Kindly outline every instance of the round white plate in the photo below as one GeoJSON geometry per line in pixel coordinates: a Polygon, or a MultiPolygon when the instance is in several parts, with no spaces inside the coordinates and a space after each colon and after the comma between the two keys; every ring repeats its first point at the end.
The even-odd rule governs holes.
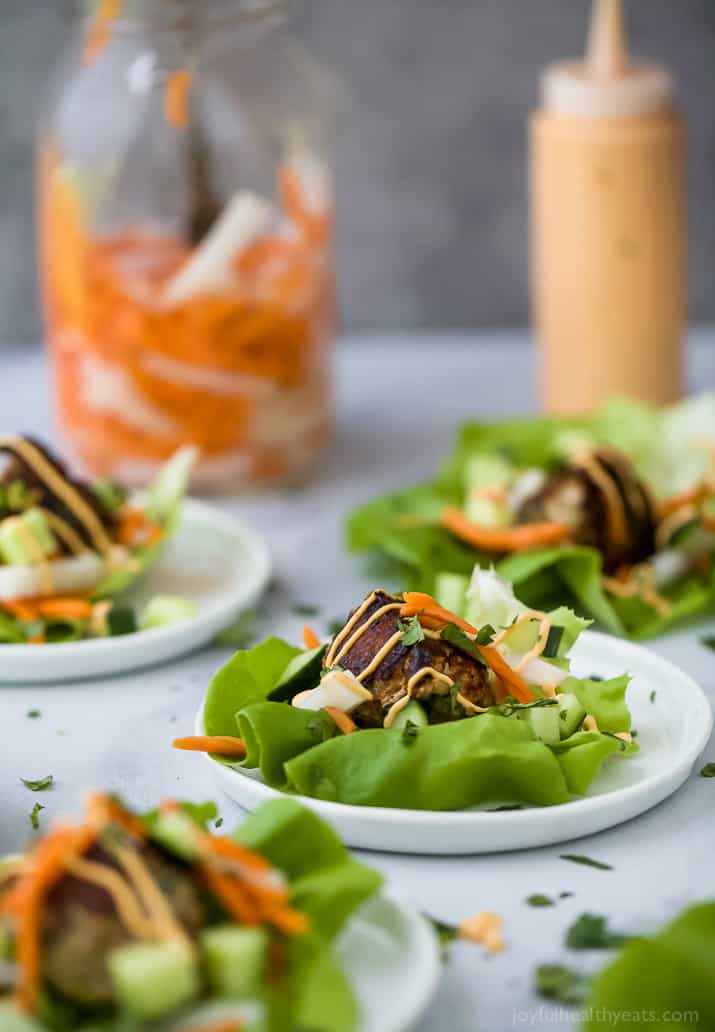
{"type": "Polygon", "coordinates": [[[391,897],[380,895],[366,902],[346,925],[336,943],[337,959],[349,980],[361,1011],[360,1032],[407,1032],[424,1013],[437,987],[441,968],[439,946],[434,932],[425,920],[413,910],[391,897]]]}
{"type": "MultiPolygon", "coordinates": [[[[479,810],[440,812],[353,806],[299,796],[301,802],[328,820],[351,847],[421,854],[473,854],[544,846],[588,835],[629,820],[667,798],[686,780],[711,733],[713,721],[711,708],[701,688],[680,669],[639,645],[594,632],[584,632],[572,651],[572,671],[579,676],[598,675],[608,678],[627,672],[633,676],[627,695],[640,752],[621,761],[617,756],[607,760],[587,795],[557,806],[498,812],[479,810]]],[[[264,784],[255,772],[227,766],[206,757],[222,790],[245,809],[251,810],[280,793],[264,784]]],[[[198,724],[203,732],[203,718],[199,713],[198,724]]]]}
{"type": "Polygon", "coordinates": [[[193,618],[170,625],[116,637],[49,645],[0,644],[0,682],[63,681],[85,677],[115,674],[139,667],[162,662],[186,653],[210,641],[218,632],[232,623],[242,609],[254,603],[268,582],[271,565],[268,549],[263,539],[237,520],[210,506],[194,500],[184,502],[180,524],[158,560],[121,600],[140,610],[151,597],[161,594],[177,595],[194,602],[197,608],[193,618]]]}

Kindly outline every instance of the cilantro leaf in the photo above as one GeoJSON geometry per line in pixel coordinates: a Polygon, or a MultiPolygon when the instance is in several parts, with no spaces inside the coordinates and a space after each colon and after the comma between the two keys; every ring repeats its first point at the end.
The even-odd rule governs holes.
{"type": "Polygon", "coordinates": [[[582,913],[568,930],[565,939],[565,943],[568,948],[574,950],[603,949],[613,948],[621,945],[628,940],[628,936],[622,934],[609,931],[607,918],[603,916],[589,913],[582,913]]]}
{"type": "Polygon", "coordinates": [[[33,807],[31,812],[29,818],[31,825],[34,830],[39,830],[39,813],[46,808],[37,802],[33,807]]]}
{"type": "Polygon", "coordinates": [[[485,665],[478,647],[472,639],[460,628],[455,625],[450,623],[443,628],[440,635],[442,639],[453,645],[477,660],[481,665],[485,665]]]}
{"type": "Polygon", "coordinates": [[[654,703],[656,698],[656,692],[657,691],[653,690],[650,692],[649,699],[650,703],[654,703]]]}
{"type": "Polygon", "coordinates": [[[554,900],[548,896],[541,894],[533,894],[525,899],[526,904],[533,907],[546,907],[554,905],[554,900]]]}
{"type": "Polygon", "coordinates": [[[52,774],[50,774],[42,778],[35,780],[22,778],[20,779],[24,786],[33,792],[44,791],[50,788],[54,782],[54,778],[52,774]]]}
{"type": "Polygon", "coordinates": [[[488,645],[492,642],[496,635],[496,629],[490,624],[486,624],[480,628],[476,636],[475,641],[476,645],[488,645]]]}
{"type": "Polygon", "coordinates": [[[714,651],[715,651],[715,636],[709,636],[701,639],[701,643],[706,647],[714,651]]]}
{"type": "Polygon", "coordinates": [[[38,709],[31,709],[26,714],[27,718],[32,719],[36,719],[41,717],[41,711],[38,709]]]}
{"type": "Polygon", "coordinates": [[[416,615],[409,617],[398,620],[398,629],[402,632],[401,644],[406,647],[417,644],[425,639],[424,631],[419,621],[418,617],[416,615]]]}
{"type": "Polygon", "coordinates": [[[295,616],[310,617],[315,617],[319,615],[320,609],[318,606],[310,604],[297,602],[291,606],[291,611],[295,616]]]}
{"type": "Polygon", "coordinates": [[[592,867],[601,870],[614,870],[611,865],[592,859],[586,856],[573,854],[561,854],[559,858],[583,865],[592,867]]]}
{"type": "Polygon", "coordinates": [[[542,997],[566,1004],[582,1004],[587,999],[590,987],[590,980],[588,976],[565,966],[556,964],[546,964],[538,966],[535,973],[535,989],[542,997]]]}

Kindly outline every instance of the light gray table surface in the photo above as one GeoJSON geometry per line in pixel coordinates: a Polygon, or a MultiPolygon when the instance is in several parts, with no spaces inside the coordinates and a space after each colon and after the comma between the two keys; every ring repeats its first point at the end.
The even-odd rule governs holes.
{"type": "MultiPolygon", "coordinates": [[[[576,1028],[575,1014],[540,1000],[531,992],[532,972],[539,962],[560,961],[593,970],[604,957],[564,951],[563,933],[576,916],[587,909],[608,915],[621,930],[653,930],[690,902],[715,897],[715,783],[696,774],[672,798],[628,824],[570,844],[506,854],[455,858],[363,854],[384,873],[395,892],[442,919],[455,921],[478,909],[495,909],[504,916],[508,948],[502,955],[487,959],[478,949],[462,943],[452,950],[437,997],[417,1032],[488,1032],[535,1027],[576,1028]],[[569,850],[597,857],[613,865],[613,872],[596,871],[557,859],[569,850]],[[523,903],[529,893],[557,894],[567,889],[575,895],[549,909],[533,909],[523,903]]],[[[267,600],[260,628],[296,640],[302,620],[290,612],[291,602],[320,603],[318,627],[343,614],[371,586],[364,563],[342,551],[342,516],[358,501],[429,474],[448,449],[455,424],[470,417],[489,418],[534,410],[532,355],[521,334],[434,334],[411,337],[373,337],[342,342],[337,364],[338,421],[334,443],[315,480],[302,492],[281,491],[218,501],[223,508],[238,513],[266,535],[273,551],[278,586],[267,600]]],[[[173,752],[168,743],[177,733],[190,733],[208,679],[230,652],[210,648],[162,667],[103,680],[41,686],[0,685],[0,852],[17,849],[31,833],[27,816],[34,801],[44,804],[43,825],[59,814],[77,813],[84,789],[99,785],[119,792],[137,807],[147,806],[164,796],[204,799],[218,796],[202,758],[173,752]],[[20,777],[38,777],[53,772],[57,785],[42,796],[32,795],[18,782],[20,777]],[[41,719],[27,719],[27,711],[41,709],[41,719]]],[[[0,348],[0,400],[3,428],[51,435],[46,368],[38,350],[0,348]]],[[[653,642],[651,648],[682,666],[715,698],[715,658],[699,641],[703,633],[715,633],[715,618],[653,642]]],[[[715,387],[715,333],[697,333],[690,352],[690,381],[693,388],[715,387]]],[[[227,825],[239,819],[238,809],[221,796],[218,800],[227,825]]],[[[704,758],[715,762],[715,742],[710,742],[704,758]]]]}

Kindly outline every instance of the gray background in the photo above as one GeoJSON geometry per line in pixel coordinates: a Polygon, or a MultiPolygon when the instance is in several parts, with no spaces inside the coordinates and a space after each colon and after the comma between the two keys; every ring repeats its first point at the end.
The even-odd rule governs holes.
{"type": "MultiPolygon", "coordinates": [[[[349,329],[520,324],[528,319],[525,118],[535,101],[539,69],[551,58],[577,53],[582,47],[587,14],[587,0],[294,0],[295,29],[317,57],[341,72],[349,95],[337,149],[339,185],[339,253],[343,320],[349,329]]],[[[34,282],[31,143],[36,115],[50,69],[71,24],[72,0],[0,0],[0,338],[37,337],[38,321],[34,282]]],[[[633,43],[639,52],[670,62],[680,78],[682,104],[691,127],[691,315],[695,321],[715,320],[715,191],[715,0],[629,0],[629,18],[633,43]]]]}

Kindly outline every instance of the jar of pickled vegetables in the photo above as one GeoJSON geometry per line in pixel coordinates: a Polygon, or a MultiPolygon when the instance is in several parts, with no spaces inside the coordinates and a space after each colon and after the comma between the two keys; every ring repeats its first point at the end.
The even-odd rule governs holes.
{"type": "Polygon", "coordinates": [[[199,448],[198,487],[227,489],[301,477],[326,441],[331,415],[330,351],[334,330],[334,287],[332,254],[333,188],[326,152],[331,118],[329,82],[287,36],[282,4],[261,0],[94,0],[67,65],[39,143],[38,208],[41,274],[59,421],[72,451],[91,473],[140,484],[183,443],[199,448]]]}

